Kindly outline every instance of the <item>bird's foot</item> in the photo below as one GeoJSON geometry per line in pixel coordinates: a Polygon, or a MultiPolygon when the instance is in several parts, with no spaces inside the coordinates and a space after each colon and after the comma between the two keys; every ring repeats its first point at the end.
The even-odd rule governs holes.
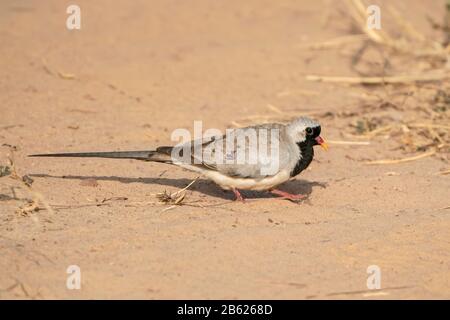
{"type": "Polygon", "coordinates": [[[306,195],[300,194],[293,194],[279,190],[275,189],[274,189],[270,191],[272,193],[281,196],[281,198],[287,199],[295,202],[300,200],[306,198],[306,195]]]}
{"type": "Polygon", "coordinates": [[[245,202],[245,200],[238,190],[236,189],[232,189],[232,190],[234,193],[236,197],[235,201],[240,201],[245,202]]]}

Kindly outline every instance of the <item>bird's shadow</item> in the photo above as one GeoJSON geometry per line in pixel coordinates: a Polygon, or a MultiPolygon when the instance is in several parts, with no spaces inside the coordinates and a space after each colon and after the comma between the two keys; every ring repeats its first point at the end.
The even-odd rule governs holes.
{"type": "MultiPolygon", "coordinates": [[[[154,184],[175,187],[181,189],[193,181],[185,178],[175,179],[161,177],[151,178],[135,178],[112,176],[85,176],[71,175],[57,176],[46,174],[29,174],[30,177],[45,178],[67,179],[74,180],[84,180],[91,179],[99,181],[116,181],[122,183],[133,183],[154,184]]],[[[234,194],[230,191],[223,190],[212,181],[200,178],[188,189],[218,198],[227,199],[234,199],[234,194]]],[[[312,182],[304,180],[291,180],[281,185],[280,189],[293,194],[302,194],[308,196],[312,193],[313,187],[318,186],[326,189],[326,183],[318,182],[312,182]]],[[[278,197],[268,192],[260,191],[246,191],[241,192],[245,198],[267,198],[278,197]]]]}

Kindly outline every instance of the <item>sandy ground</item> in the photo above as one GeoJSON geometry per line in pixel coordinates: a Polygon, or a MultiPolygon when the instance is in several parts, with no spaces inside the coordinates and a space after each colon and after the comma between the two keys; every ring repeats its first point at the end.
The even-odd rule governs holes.
{"type": "MultiPolygon", "coordinates": [[[[165,190],[175,192],[197,177],[194,173],[162,164],[96,159],[27,159],[28,154],[45,152],[149,149],[171,143],[170,134],[176,128],[192,129],[194,120],[202,120],[204,128],[226,129],[241,118],[270,114],[269,104],[299,115],[312,111],[336,111],[359,106],[353,95],[373,90],[383,94],[383,89],[307,82],[306,74],[355,75],[348,65],[349,57],[332,50],[313,51],[304,49],[304,44],[328,40],[348,34],[349,26],[340,13],[346,10],[342,2],[325,1],[74,1],[81,7],[82,29],[69,32],[65,27],[67,1],[49,1],[0,1],[0,143],[17,146],[13,159],[18,173],[33,178],[33,189],[54,209],[21,214],[16,210],[35,196],[14,179],[3,177],[0,182],[0,298],[106,298],[293,299],[450,298],[450,217],[449,176],[436,174],[450,166],[436,156],[396,165],[368,166],[360,160],[390,158],[403,156],[388,140],[379,139],[362,146],[333,146],[328,153],[318,149],[312,166],[281,189],[309,195],[300,205],[264,193],[244,193],[251,199],[244,204],[231,201],[233,196],[202,178],[188,190],[184,204],[169,210],[154,195],[165,190]],[[67,266],[76,264],[81,268],[82,290],[66,289],[67,266]],[[367,266],[380,266],[382,291],[369,291],[366,285],[367,266]]],[[[445,1],[390,1],[429,38],[438,36],[424,14],[441,20],[445,1]]],[[[348,122],[344,118],[320,118],[324,139],[340,140],[348,122]]],[[[1,164],[6,166],[10,150],[2,146],[0,153],[1,164]]]]}

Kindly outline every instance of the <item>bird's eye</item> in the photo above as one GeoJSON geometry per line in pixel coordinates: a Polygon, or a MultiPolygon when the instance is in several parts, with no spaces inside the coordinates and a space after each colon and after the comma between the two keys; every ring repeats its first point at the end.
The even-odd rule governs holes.
{"type": "Polygon", "coordinates": [[[309,127],[308,126],[305,130],[308,135],[311,135],[313,132],[312,128],[309,127]]]}

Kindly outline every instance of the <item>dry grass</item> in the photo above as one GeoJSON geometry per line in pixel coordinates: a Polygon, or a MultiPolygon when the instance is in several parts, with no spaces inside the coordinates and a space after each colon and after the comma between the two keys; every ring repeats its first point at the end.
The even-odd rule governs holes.
{"type": "Polygon", "coordinates": [[[184,188],[173,193],[170,193],[165,190],[161,193],[157,193],[156,196],[160,202],[164,203],[165,204],[172,205],[162,211],[166,211],[174,208],[177,206],[182,205],[184,200],[186,196],[186,190],[194,184],[199,178],[200,177],[197,177],[185,187],[184,188]]]}
{"type": "Polygon", "coordinates": [[[17,171],[14,160],[14,155],[15,147],[8,146],[10,151],[9,162],[9,166],[3,166],[0,168],[2,172],[1,176],[3,177],[8,176],[9,178],[19,182],[19,189],[25,190],[31,195],[31,199],[26,199],[26,203],[18,208],[18,209],[15,211],[21,215],[27,215],[33,212],[41,210],[46,210],[53,215],[54,211],[53,210],[42,194],[37,191],[32,187],[33,181],[28,175],[20,175],[17,171]]]}
{"type": "Polygon", "coordinates": [[[436,155],[445,161],[449,161],[448,157],[450,150],[450,110],[450,98],[447,91],[443,91],[436,88],[435,95],[423,100],[418,99],[419,107],[413,110],[399,104],[392,104],[388,108],[394,108],[397,113],[401,114],[401,119],[395,119],[389,116],[389,111],[377,113],[383,104],[365,106],[362,111],[365,115],[362,114],[351,120],[349,132],[346,133],[354,137],[369,140],[389,138],[390,141],[396,141],[399,149],[406,153],[414,155],[399,159],[391,159],[372,161],[366,162],[369,164],[386,164],[399,163],[417,160],[429,156],[436,155]],[[370,109],[372,113],[367,113],[363,111],[365,109],[370,109]]]}
{"type": "MultiPolygon", "coordinates": [[[[325,112],[307,111],[300,114],[321,118],[343,118],[350,124],[344,128],[344,136],[355,139],[363,139],[367,141],[332,140],[330,144],[341,145],[371,145],[370,140],[387,139],[397,142],[397,149],[403,151],[406,155],[397,159],[388,159],[364,161],[368,164],[391,164],[408,162],[431,156],[437,157],[445,162],[449,162],[450,146],[450,53],[450,44],[428,38],[420,32],[392,6],[387,7],[387,12],[383,12],[383,22],[389,22],[394,25],[397,32],[393,34],[389,33],[388,28],[379,30],[367,28],[367,5],[360,0],[346,0],[351,25],[362,33],[343,36],[324,42],[312,43],[302,47],[308,50],[334,49],[341,50],[348,45],[362,44],[361,48],[353,49],[351,61],[353,65],[360,63],[361,55],[369,46],[383,52],[384,65],[392,68],[383,68],[383,75],[346,76],[338,75],[307,75],[306,80],[365,86],[370,94],[358,97],[364,102],[358,106],[353,106],[351,111],[333,111],[325,112]],[[388,73],[401,68],[406,69],[400,74],[388,73]],[[383,94],[376,94],[378,87],[383,94]],[[407,100],[413,100],[407,105],[407,100]],[[415,65],[416,70],[410,68],[415,65]],[[391,115],[396,112],[396,117],[391,115]]],[[[299,110],[288,112],[269,104],[267,113],[263,115],[252,115],[234,122],[236,128],[261,122],[287,122],[298,116],[299,110]]],[[[450,39],[450,29],[442,27],[446,39],[450,39]]],[[[375,75],[380,70],[374,70],[375,75]]],[[[450,11],[450,4],[446,8],[450,11]]],[[[448,11],[447,20],[450,15],[448,11]]]]}

